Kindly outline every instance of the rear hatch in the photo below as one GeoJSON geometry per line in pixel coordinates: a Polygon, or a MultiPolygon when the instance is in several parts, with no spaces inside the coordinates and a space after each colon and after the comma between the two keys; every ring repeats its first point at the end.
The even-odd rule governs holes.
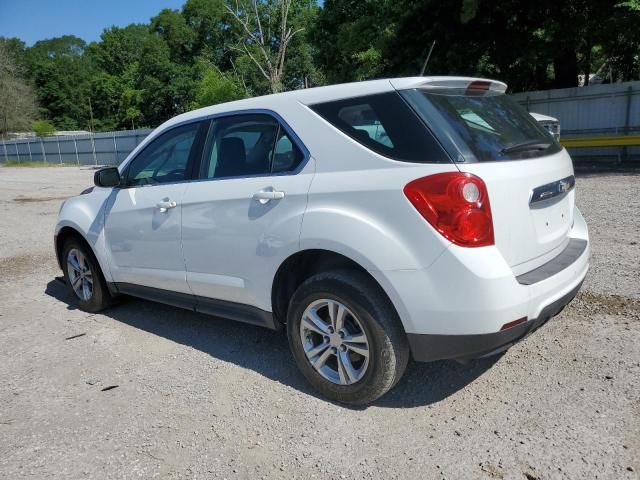
{"type": "Polygon", "coordinates": [[[573,168],[569,155],[527,112],[504,94],[505,84],[480,80],[460,79],[449,83],[427,84],[417,88],[401,90],[401,94],[428,125],[455,161],[460,171],[475,174],[485,182],[489,196],[494,228],[495,244],[516,275],[535,268],[557,255],[567,245],[572,224],[575,198],[573,168]]]}
{"type": "Polygon", "coordinates": [[[481,163],[458,165],[461,171],[475,174],[485,181],[489,195],[494,226],[495,242],[504,257],[517,275],[533,269],[551,259],[567,245],[569,233],[573,222],[574,191],[561,192],[573,184],[573,171],[571,160],[563,150],[557,154],[533,160],[504,162],[499,164],[481,163]],[[534,192],[538,201],[532,201],[534,192]]]}

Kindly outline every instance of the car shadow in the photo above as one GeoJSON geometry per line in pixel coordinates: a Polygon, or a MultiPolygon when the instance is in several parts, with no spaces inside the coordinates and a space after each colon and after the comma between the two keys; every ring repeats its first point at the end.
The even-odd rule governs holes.
{"type": "MultiPolygon", "coordinates": [[[[123,301],[100,313],[115,320],[174,342],[197,349],[216,358],[254,371],[272,380],[289,386],[309,395],[326,400],[309,385],[297,368],[289,350],[286,334],[282,331],[276,332],[263,328],[197,313],[157,303],[129,297],[124,297],[123,301]]],[[[390,392],[371,405],[386,408],[400,408],[424,406],[436,403],[459,391],[487,371],[500,357],[495,357],[471,361],[464,365],[453,361],[444,361],[429,363],[410,362],[404,377],[390,392]]],[[[52,280],[47,285],[44,293],[64,303],[70,311],[76,309],[75,297],[60,280],[52,280]]],[[[335,403],[341,407],[359,410],[367,407],[353,407],[335,403]]]]}

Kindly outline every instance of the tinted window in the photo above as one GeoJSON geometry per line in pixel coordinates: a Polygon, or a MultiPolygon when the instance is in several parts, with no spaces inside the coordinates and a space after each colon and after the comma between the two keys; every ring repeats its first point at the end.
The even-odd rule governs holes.
{"type": "Polygon", "coordinates": [[[561,148],[528,112],[503,94],[492,91],[457,89],[419,90],[423,99],[433,105],[443,120],[469,148],[478,161],[509,160],[538,157],[558,152],[561,148]]]}
{"type": "Polygon", "coordinates": [[[393,159],[411,162],[430,163],[451,162],[431,133],[419,118],[397,93],[392,92],[312,105],[312,109],[333,125],[369,149],[393,159]]]}
{"type": "Polygon", "coordinates": [[[299,148],[291,141],[277,120],[268,115],[257,114],[253,115],[241,115],[214,120],[210,132],[205,158],[202,164],[200,174],[200,178],[221,178],[260,175],[290,171],[296,168],[301,162],[303,155],[299,148]]]}
{"type": "Polygon", "coordinates": [[[144,148],[142,152],[135,157],[129,165],[127,172],[127,184],[132,186],[173,182],[183,180],[188,177],[187,171],[189,158],[199,127],[200,123],[192,123],[171,130],[161,135],[144,148]]]}

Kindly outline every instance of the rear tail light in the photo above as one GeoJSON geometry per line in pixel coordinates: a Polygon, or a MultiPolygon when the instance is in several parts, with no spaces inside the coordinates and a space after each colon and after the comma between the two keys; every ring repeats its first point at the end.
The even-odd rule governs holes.
{"type": "Polygon", "coordinates": [[[446,172],[416,179],[405,186],[404,191],[405,195],[422,216],[442,235],[455,244],[466,247],[477,247],[494,245],[494,235],[492,217],[487,190],[484,182],[478,177],[468,173],[456,172],[446,172]]]}

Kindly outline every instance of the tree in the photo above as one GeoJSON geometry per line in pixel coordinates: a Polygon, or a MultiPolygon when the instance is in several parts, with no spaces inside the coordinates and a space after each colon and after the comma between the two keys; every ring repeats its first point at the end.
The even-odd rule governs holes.
{"type": "Polygon", "coordinates": [[[232,99],[330,83],[419,74],[430,46],[436,41],[426,75],[464,75],[496,78],[507,82],[511,92],[577,85],[578,76],[596,72],[613,81],[640,80],[640,0],[512,0],[504,3],[479,0],[324,0],[319,6],[319,0],[187,0],[180,10],[162,9],[147,23],[105,29],[99,41],[89,44],[71,35],[41,41],[28,48],[20,40],[0,38],[0,44],[10,53],[12,68],[24,69],[10,77],[20,85],[13,88],[2,87],[0,112],[11,112],[12,118],[25,117],[21,128],[29,128],[34,117],[48,119],[59,129],[88,128],[92,111],[92,127],[102,130],[156,125],[188,109],[232,99]],[[42,111],[36,116],[31,85],[42,111]]]}
{"type": "Polygon", "coordinates": [[[224,0],[187,0],[182,9],[181,13],[187,25],[194,33],[192,52],[193,56],[205,58],[222,68],[230,67],[227,45],[233,41],[233,35],[228,23],[224,0]]]}
{"type": "Polygon", "coordinates": [[[169,9],[164,9],[155,17],[151,19],[150,31],[159,34],[165,41],[169,49],[171,58],[173,62],[185,64],[190,63],[194,43],[196,35],[192,28],[189,27],[184,17],[178,11],[169,9]]]}
{"type": "Polygon", "coordinates": [[[313,39],[318,52],[317,61],[330,81],[347,81],[385,76],[416,75],[420,70],[430,46],[435,39],[436,45],[426,73],[495,77],[507,81],[511,91],[577,86],[579,73],[587,74],[600,68],[605,63],[619,74],[613,77],[620,79],[640,78],[639,61],[640,11],[634,8],[639,0],[569,0],[561,2],[554,0],[491,2],[476,0],[393,0],[326,0],[314,28],[313,39]]]}
{"type": "Polygon", "coordinates": [[[232,75],[222,72],[213,66],[207,66],[205,71],[197,87],[196,91],[195,100],[192,105],[192,108],[198,108],[235,100],[241,99],[246,97],[246,91],[232,75]]]}
{"type": "Polygon", "coordinates": [[[292,28],[290,14],[293,0],[276,0],[272,2],[253,0],[241,2],[237,0],[233,6],[225,3],[225,8],[241,28],[238,44],[235,48],[248,56],[269,84],[271,93],[276,93],[282,91],[282,81],[285,64],[287,49],[293,37],[303,31],[305,27],[292,28]]]}
{"type": "Polygon", "coordinates": [[[96,129],[132,128],[144,121],[142,110],[142,92],[139,85],[140,81],[139,69],[142,52],[141,46],[145,44],[151,35],[148,25],[133,24],[123,28],[113,27],[102,32],[101,41],[93,43],[86,48],[86,55],[98,71],[92,78],[90,89],[96,129]]]}
{"type": "Polygon", "coordinates": [[[46,120],[37,120],[32,123],[32,128],[37,137],[45,137],[53,135],[56,131],[54,125],[50,121],[46,120]]]}
{"type": "Polygon", "coordinates": [[[48,118],[60,129],[85,129],[88,125],[89,119],[90,84],[93,73],[93,67],[88,58],[84,54],[86,43],[78,37],[68,35],[61,37],[36,42],[33,47],[28,49],[26,57],[30,75],[35,84],[38,101],[48,118]]]}
{"type": "Polygon", "coordinates": [[[381,75],[389,68],[389,61],[394,54],[388,52],[388,47],[395,34],[400,14],[394,6],[398,3],[387,0],[376,1],[346,0],[325,0],[323,9],[319,13],[311,34],[311,39],[316,46],[317,58],[320,68],[330,82],[339,82],[370,79],[381,75]]]}
{"type": "Polygon", "coordinates": [[[123,28],[117,27],[113,27],[104,30],[100,37],[100,41],[90,44],[86,49],[85,54],[89,57],[91,62],[99,69],[111,75],[121,75],[134,63],[139,62],[141,55],[141,46],[151,34],[148,25],[138,24],[132,24],[123,28]]]}
{"type": "Polygon", "coordinates": [[[0,136],[6,136],[8,132],[28,130],[36,114],[36,99],[32,88],[28,81],[23,78],[23,72],[5,42],[0,42],[0,136]]]}

